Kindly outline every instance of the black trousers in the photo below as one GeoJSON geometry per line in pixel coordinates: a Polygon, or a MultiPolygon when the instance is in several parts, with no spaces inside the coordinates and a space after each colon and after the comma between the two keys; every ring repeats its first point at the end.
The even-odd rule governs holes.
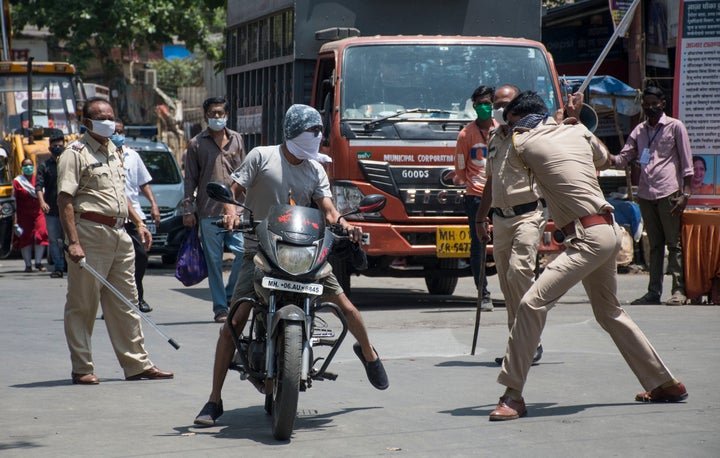
{"type": "Polygon", "coordinates": [[[144,302],[144,293],[143,280],[147,266],[148,260],[148,255],[141,241],[136,226],[130,222],[125,225],[126,231],[131,237],[135,253],[135,279],[138,292],[138,298],[139,302],[144,302]]]}

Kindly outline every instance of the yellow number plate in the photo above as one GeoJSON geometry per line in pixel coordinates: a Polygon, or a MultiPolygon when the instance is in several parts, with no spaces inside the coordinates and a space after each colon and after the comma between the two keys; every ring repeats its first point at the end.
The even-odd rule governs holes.
{"type": "Polygon", "coordinates": [[[468,258],[470,255],[470,250],[471,240],[468,226],[438,226],[436,230],[436,254],[438,258],[468,258]]]}

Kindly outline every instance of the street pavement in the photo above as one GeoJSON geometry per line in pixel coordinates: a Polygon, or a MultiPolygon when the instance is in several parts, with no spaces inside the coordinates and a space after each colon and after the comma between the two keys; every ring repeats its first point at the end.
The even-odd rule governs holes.
{"type": "MultiPolygon", "coordinates": [[[[499,369],[492,360],[503,354],[507,336],[506,312],[498,302],[494,312],[483,312],[477,354],[470,356],[475,310],[471,279],[461,278],[455,296],[428,296],[422,280],[353,277],[353,299],[361,310],[373,342],[384,361],[391,382],[389,390],[377,391],[369,384],[348,338],[330,369],[340,375],[336,381],[317,382],[301,396],[294,434],[287,443],[273,440],[263,406],[264,397],[231,371],[223,393],[225,412],[215,427],[199,428],[191,424],[210,391],[212,361],[219,325],[213,323],[207,281],[188,289],[174,278],[172,269],[154,263],[145,278],[146,300],[156,309],[148,315],[182,347],[176,351],[151,326],[144,324],[146,346],[153,361],[162,369],[175,371],[175,380],[126,382],[112,350],[104,323],[97,319],[93,341],[94,360],[101,383],[95,387],[70,384],[70,361],[62,326],[67,279],[50,279],[47,273],[24,274],[21,259],[0,260],[0,456],[121,457],[146,456],[300,456],[337,457],[381,456],[435,457],[440,456],[625,457],[720,457],[720,397],[717,386],[720,369],[720,308],[713,306],[626,306],[676,377],[687,385],[690,395],[686,402],[675,404],[639,404],[633,398],[642,389],[609,338],[594,321],[582,287],[573,288],[550,314],[542,339],[545,352],[541,364],[531,369],[525,393],[529,416],[510,422],[487,421],[503,389],[495,382],[499,369]]],[[[620,299],[626,302],[643,294],[648,281],[646,274],[618,276],[620,299]]],[[[491,291],[500,297],[496,277],[489,277],[491,291]]]]}

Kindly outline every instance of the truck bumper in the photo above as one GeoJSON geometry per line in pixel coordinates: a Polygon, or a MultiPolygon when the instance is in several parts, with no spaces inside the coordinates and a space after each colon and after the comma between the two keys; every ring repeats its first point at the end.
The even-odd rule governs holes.
{"type": "MultiPolygon", "coordinates": [[[[436,225],[398,225],[386,223],[370,223],[364,222],[356,223],[352,223],[361,227],[363,232],[369,234],[371,244],[363,247],[369,256],[427,256],[436,257],[436,225]]],[[[546,226],[537,251],[542,255],[563,252],[564,246],[556,242],[552,236],[556,229],[551,220],[546,226]]],[[[492,243],[487,245],[488,254],[492,256],[493,250],[492,243]]]]}

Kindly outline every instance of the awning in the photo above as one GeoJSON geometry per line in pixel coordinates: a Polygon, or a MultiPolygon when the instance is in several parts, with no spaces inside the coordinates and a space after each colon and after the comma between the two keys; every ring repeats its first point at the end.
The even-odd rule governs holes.
{"type": "MultiPolygon", "coordinates": [[[[633,88],[616,78],[608,75],[593,77],[586,91],[586,102],[598,112],[607,111],[613,111],[613,99],[615,102],[617,112],[627,116],[634,116],[641,112],[641,92],[633,88]]],[[[567,76],[562,78],[567,86],[569,94],[577,91],[577,90],[585,80],[585,76],[567,76]]]]}

